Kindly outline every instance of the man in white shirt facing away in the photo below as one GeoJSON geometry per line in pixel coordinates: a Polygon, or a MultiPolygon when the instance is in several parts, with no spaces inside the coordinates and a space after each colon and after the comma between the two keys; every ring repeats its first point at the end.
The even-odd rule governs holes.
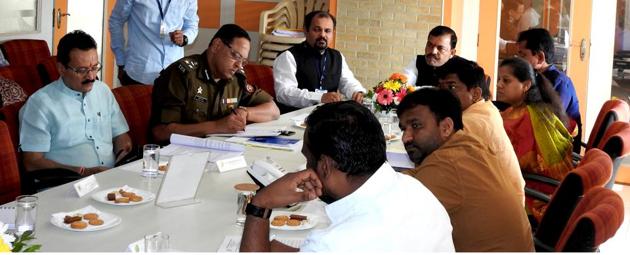
{"type": "Polygon", "coordinates": [[[291,111],[321,103],[327,103],[341,101],[345,97],[361,103],[366,90],[354,76],[341,53],[334,49],[328,48],[328,40],[332,39],[333,33],[336,26],[336,21],[334,16],[325,11],[313,11],[305,16],[304,23],[304,30],[306,41],[290,48],[279,55],[276,59],[273,66],[274,83],[277,102],[282,113],[291,111]]]}
{"type": "Polygon", "coordinates": [[[368,109],[353,101],[327,103],[318,108],[307,118],[302,151],[307,161],[307,169],[286,175],[256,193],[246,210],[247,214],[240,251],[253,251],[358,252],[454,252],[450,220],[445,209],[431,192],[421,183],[408,176],[395,172],[386,160],[386,146],[382,129],[378,121],[368,109]],[[270,216],[272,209],[293,203],[316,199],[318,197],[327,204],[324,209],[331,223],[327,228],[314,229],[299,248],[291,247],[277,241],[269,241],[270,216]]]}

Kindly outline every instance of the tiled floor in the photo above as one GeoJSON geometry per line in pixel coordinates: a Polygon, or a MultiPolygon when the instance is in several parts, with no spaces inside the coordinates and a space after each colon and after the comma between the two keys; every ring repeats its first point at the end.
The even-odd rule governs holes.
{"type": "Polygon", "coordinates": [[[624,206],[625,212],[624,217],[624,221],[614,237],[613,237],[600,246],[600,251],[605,252],[624,253],[630,250],[630,186],[626,185],[621,185],[617,184],[612,188],[624,199],[624,206]]]}

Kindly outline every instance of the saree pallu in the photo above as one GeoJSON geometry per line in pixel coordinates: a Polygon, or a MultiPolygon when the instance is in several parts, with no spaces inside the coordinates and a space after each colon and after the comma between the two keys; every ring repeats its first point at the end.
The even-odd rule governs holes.
{"type": "MultiPolygon", "coordinates": [[[[544,108],[531,105],[526,106],[528,107],[509,108],[501,114],[504,119],[504,126],[513,146],[519,161],[522,173],[530,173],[545,176],[560,181],[565,177],[567,173],[573,169],[572,160],[572,138],[563,123],[550,111],[544,108]]],[[[526,205],[528,212],[534,216],[538,221],[541,218],[545,208],[545,203],[528,198],[526,198],[526,205]]],[[[526,187],[531,188],[544,193],[550,195],[555,191],[556,187],[534,181],[526,180],[526,187]]]]}

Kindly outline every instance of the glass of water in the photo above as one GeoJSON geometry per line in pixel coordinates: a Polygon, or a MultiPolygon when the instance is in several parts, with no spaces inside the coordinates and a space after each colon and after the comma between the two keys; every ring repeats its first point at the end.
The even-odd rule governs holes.
{"type": "Polygon", "coordinates": [[[159,162],[160,154],[159,152],[160,146],[155,144],[147,144],[143,146],[143,161],[142,176],[149,177],[154,177],[158,176],[159,162]]]}
{"type": "Polygon", "coordinates": [[[246,215],[245,210],[247,206],[251,201],[253,197],[258,189],[258,185],[249,183],[243,183],[233,186],[237,192],[237,201],[236,224],[240,226],[244,225],[246,219],[246,215]]]}
{"type": "Polygon", "coordinates": [[[144,251],[147,252],[165,252],[169,251],[170,247],[169,240],[169,235],[160,232],[155,234],[150,235],[146,235],[144,238],[144,251]]]}
{"type": "Polygon", "coordinates": [[[38,197],[31,195],[23,195],[16,198],[16,210],[15,227],[18,233],[22,233],[26,231],[31,231],[35,232],[36,221],[37,217],[37,205],[38,197]]]}

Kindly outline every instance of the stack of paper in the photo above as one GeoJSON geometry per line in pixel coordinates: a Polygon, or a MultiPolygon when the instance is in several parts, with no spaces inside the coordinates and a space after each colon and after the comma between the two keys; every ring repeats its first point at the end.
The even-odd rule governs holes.
{"type": "Polygon", "coordinates": [[[274,149],[294,151],[300,150],[302,146],[302,140],[296,139],[285,138],[275,137],[254,137],[250,138],[244,137],[233,137],[225,140],[228,142],[238,143],[252,146],[269,148],[274,149]]]}
{"type": "Polygon", "coordinates": [[[217,150],[228,151],[243,152],[245,149],[245,147],[241,145],[225,142],[210,139],[206,138],[200,138],[189,136],[176,134],[172,134],[170,138],[171,144],[175,144],[188,146],[195,147],[205,148],[217,150]]]}

